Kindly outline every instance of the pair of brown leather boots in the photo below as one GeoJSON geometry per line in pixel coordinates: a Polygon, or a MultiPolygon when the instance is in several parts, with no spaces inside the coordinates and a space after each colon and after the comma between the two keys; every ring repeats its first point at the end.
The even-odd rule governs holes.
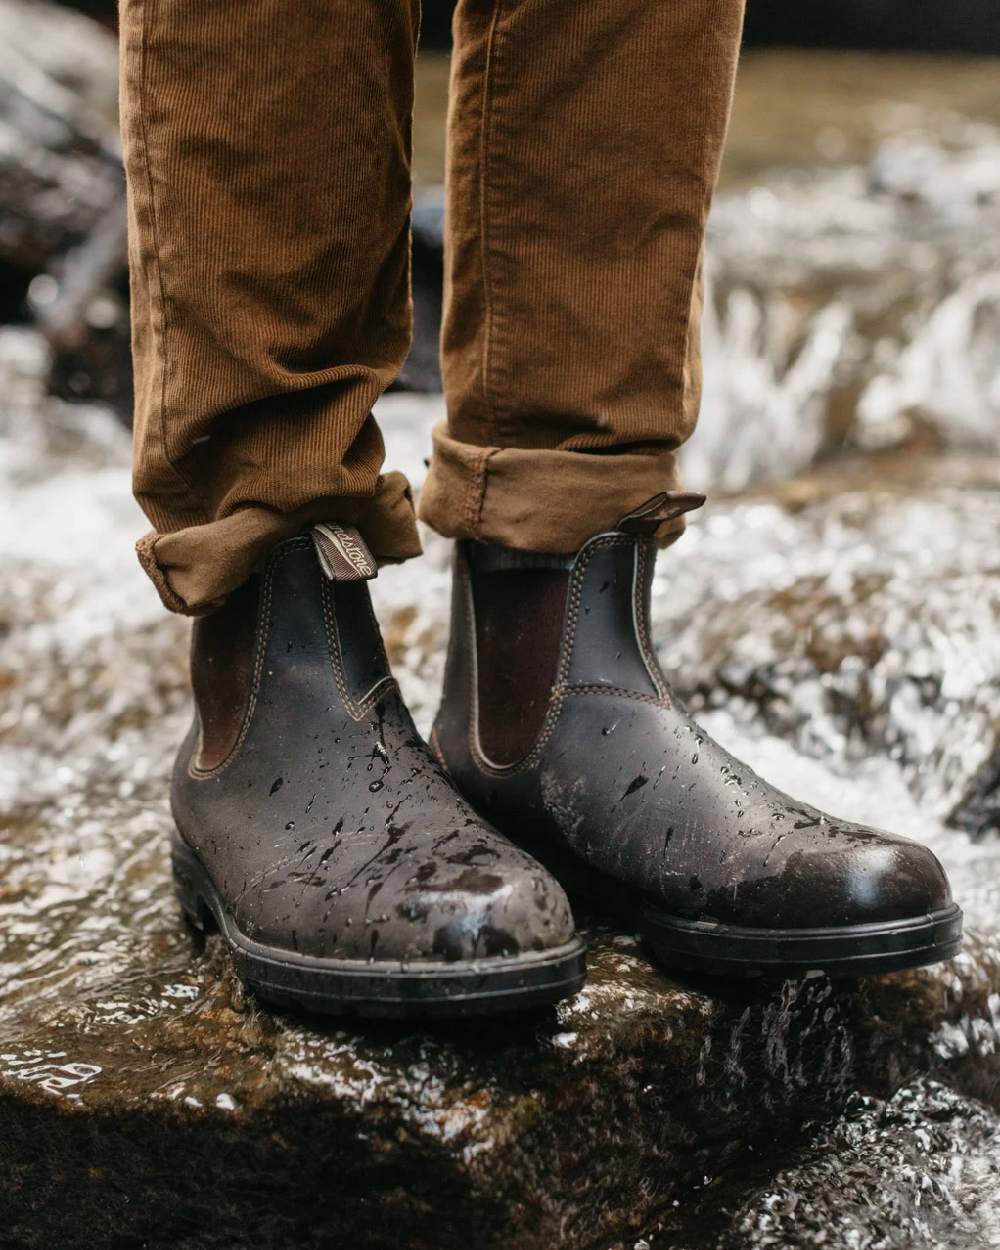
{"type": "Polygon", "coordinates": [[[962,918],[939,863],[927,849],[906,839],[833,818],[772,788],[709,738],[674,700],[657,663],[649,632],[649,593],[656,551],[651,533],[687,500],[662,495],[568,557],[536,555],[470,542],[456,547],[451,635],[444,692],[430,747],[419,737],[388,666],[366,583],[376,570],[357,533],[330,524],[276,547],[265,568],[214,614],[195,623],[191,653],[196,719],[177,757],[173,786],[175,880],[184,908],[197,926],[218,926],[244,980],[269,1001],[316,1010],[374,1015],[445,1015],[514,1010],[556,1001],[581,987],[586,962],[565,891],[610,909],[666,966],[721,976],[793,977],[815,969],[850,977],[947,959],[959,950],[962,918]]]}

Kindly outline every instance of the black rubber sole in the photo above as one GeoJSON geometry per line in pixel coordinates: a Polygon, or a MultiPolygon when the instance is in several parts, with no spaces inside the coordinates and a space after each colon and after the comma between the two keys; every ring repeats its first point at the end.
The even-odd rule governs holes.
{"type": "Polygon", "coordinates": [[[600,874],[568,850],[543,843],[540,839],[515,839],[559,880],[568,894],[611,916],[638,933],[663,967],[719,978],[755,978],[785,980],[820,971],[833,978],[855,978],[938,963],[956,956],[961,951],[963,916],[957,903],[940,911],[900,920],[830,928],[799,929],[762,929],[691,920],[670,914],[637,892],[600,874]]]}
{"type": "Polygon", "coordinates": [[[817,970],[835,978],[854,978],[932,964],[957,956],[962,944],[962,912],[956,903],[947,909],[903,920],[840,927],[793,930],[768,930],[684,920],[647,905],[640,911],[638,927],[643,938],[664,964],[694,972],[721,977],[795,978],[817,970]]]}
{"type": "Polygon", "coordinates": [[[526,953],[513,958],[450,963],[331,960],[297,954],[257,943],[241,934],[226,911],[214,883],[195,852],[175,833],[172,840],[173,877],[178,898],[191,923],[201,931],[218,931],[230,952],[240,979],[261,998],[272,1004],[323,1014],[399,1018],[456,1017],[524,1011],[555,1003],[581,989],[586,973],[584,945],[578,938],[551,951],[526,953]]]}

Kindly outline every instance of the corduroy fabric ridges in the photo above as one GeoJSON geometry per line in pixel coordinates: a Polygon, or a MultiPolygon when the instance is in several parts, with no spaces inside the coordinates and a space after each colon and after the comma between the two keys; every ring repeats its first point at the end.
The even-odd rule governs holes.
{"type": "MultiPolygon", "coordinates": [[[[402,367],[410,335],[409,263],[410,133],[418,8],[410,0],[122,0],[122,118],[128,181],[136,385],[135,490],[155,529],[143,553],[169,607],[198,613],[211,609],[245,578],[270,546],[316,519],[357,525],[379,560],[403,559],[420,551],[408,491],[399,475],[382,476],[384,447],[370,407],[402,367]]],[[[421,513],[439,532],[536,550],[569,551],[656,492],[676,487],[675,450],[694,428],[700,384],[701,239],[729,112],[743,0],[460,0],[450,114],[443,364],[449,416],[437,437],[421,513]]]]}
{"type": "Polygon", "coordinates": [[[399,559],[420,552],[413,516],[400,485],[381,478],[384,447],[370,407],[403,365],[410,335],[408,212],[413,72],[419,6],[399,0],[254,0],[122,0],[122,130],[130,201],[130,244],[136,384],[134,484],[137,497],[158,533],[152,548],[177,602],[194,611],[206,610],[247,577],[261,551],[312,520],[381,517],[366,537],[380,559],[399,559]]]}

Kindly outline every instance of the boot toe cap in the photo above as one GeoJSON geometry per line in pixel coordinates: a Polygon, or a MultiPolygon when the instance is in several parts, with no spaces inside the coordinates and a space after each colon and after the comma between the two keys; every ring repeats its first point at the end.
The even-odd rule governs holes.
{"type": "Polygon", "coordinates": [[[793,851],[773,873],[742,885],[724,904],[730,922],[779,929],[815,929],[904,921],[942,911],[952,905],[948,880],[936,856],[926,846],[858,827],[856,845],[793,851]]]}
{"type": "Polygon", "coordinates": [[[856,923],[903,920],[942,911],[952,903],[950,889],[943,867],[929,848],[913,842],[897,841],[850,858],[840,871],[834,868],[833,883],[840,883],[841,906],[857,917],[856,923]]]}
{"type": "Polygon", "coordinates": [[[428,909],[428,925],[422,944],[426,957],[447,961],[510,958],[523,954],[543,952],[571,941],[574,928],[569,902],[561,887],[539,866],[524,864],[501,873],[483,873],[483,880],[470,882],[463,871],[454,883],[445,879],[432,896],[423,887],[413,892],[416,907],[428,909]]]}
{"type": "Polygon", "coordinates": [[[430,857],[414,865],[408,875],[380,882],[369,877],[338,891],[311,890],[304,899],[301,890],[279,884],[264,894],[265,905],[236,918],[239,929],[257,943],[315,958],[371,962],[447,962],[503,959],[555,949],[573,939],[574,926],[568,899],[559,885],[540,865],[521,857],[513,862],[458,866],[430,857]]]}

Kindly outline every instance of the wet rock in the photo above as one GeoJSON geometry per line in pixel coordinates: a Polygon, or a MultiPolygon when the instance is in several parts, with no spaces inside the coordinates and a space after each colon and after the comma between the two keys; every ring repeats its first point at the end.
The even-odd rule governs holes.
{"type": "MultiPolygon", "coordinates": [[[[842,811],[895,824],[931,843],[946,862],[974,929],[966,956],[944,968],[841,987],[820,979],[774,987],[684,984],[654,969],[632,937],[590,921],[591,979],[583,992],[554,1012],[522,1019],[430,1029],[354,1026],[274,1014],[242,992],[214,939],[202,945],[183,926],[168,883],[166,773],[187,716],[184,621],[164,616],[133,559],[129,542],[144,524],[129,496],[127,437],[107,411],[65,405],[44,395],[44,352],[26,331],[0,333],[4,447],[0,468],[0,687],[0,790],[5,830],[0,846],[0,1098],[4,1236],[13,1247],[361,1247],[602,1247],[707,1245],[746,1226],[758,1242],[762,1194],[798,1190],[837,1211],[837,1165],[863,1171],[857,1192],[868,1193],[915,1132],[974,1151],[998,1112],[999,962],[996,889],[1000,857],[995,841],[975,845],[920,809],[896,761],[876,751],[849,766],[818,737],[801,739],[821,756],[809,761],[771,733],[772,711],[730,689],[728,633],[706,638],[716,615],[760,612],[766,573],[780,591],[810,572],[863,614],[865,579],[851,577],[860,550],[887,547],[909,503],[913,543],[963,528],[961,567],[975,576],[995,544],[960,492],[922,495],[928,530],[912,495],[878,496],[858,517],[837,493],[720,503],[662,563],[656,603],[665,657],[688,656],[714,730],[780,784],[842,811]],[[889,1139],[850,1128],[918,1073],[904,1134],[889,1139]],[[720,656],[713,680],[709,642],[720,656]]],[[[398,672],[424,726],[432,709],[447,607],[446,543],[430,539],[427,561],[387,572],[375,584],[398,672]]],[[[382,410],[391,456],[415,476],[434,406],[397,395],[382,410]]],[[[952,1193],[943,1183],[925,1192],[938,1228],[952,1193]]],[[[809,1245],[809,1224],[791,1233],[783,1215],[780,1245],[809,1245]]],[[[929,556],[923,596],[934,606],[929,556]]],[[[947,655],[948,635],[931,635],[947,655]]]]}
{"type": "MultiPolygon", "coordinates": [[[[863,1076],[884,1089],[884,1072],[866,1072],[858,1044],[870,1006],[863,991],[837,991],[823,981],[719,1000],[655,974],[627,939],[594,932],[590,987],[558,1014],[533,1019],[419,1031],[338,1028],[271,1015],[243,999],[218,951],[194,949],[165,902],[142,910],[146,936],[130,935],[130,951],[105,984],[69,986],[30,1020],[6,1017],[0,1061],[7,1232],[17,1246],[414,1246],[526,1247],[630,1244],[655,1213],[678,1203],[682,1215],[709,1175],[737,1177],[750,1158],[778,1169],[808,1140],[810,1123],[837,1115],[863,1076]]],[[[897,1023],[924,1007],[918,984],[899,977],[890,998],[897,1023]]]]}
{"type": "Polygon", "coordinates": [[[774,1176],[755,1176],[750,1194],[734,1195],[724,1184],[711,1188],[696,1218],[700,1243],[723,1250],[765,1247],[845,1245],[900,1250],[932,1244],[938,1250],[958,1250],[992,1244],[996,1231],[994,1216],[998,1196],[998,1154],[994,1119],[982,1106],[923,1076],[908,1081],[888,1098],[860,1095],[852,1099],[840,1120],[820,1131],[792,1164],[774,1176]]]}

